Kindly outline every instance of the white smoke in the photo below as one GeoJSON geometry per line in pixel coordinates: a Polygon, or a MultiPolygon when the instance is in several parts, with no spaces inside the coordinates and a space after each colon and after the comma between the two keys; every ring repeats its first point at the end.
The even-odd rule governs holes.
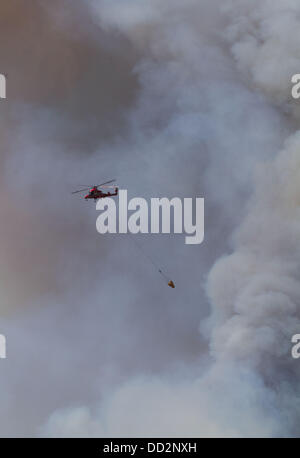
{"type": "Polygon", "coordinates": [[[273,1],[269,0],[249,2],[248,0],[230,0],[224,3],[224,10],[231,19],[231,24],[227,29],[226,36],[239,69],[252,86],[259,89],[274,103],[283,111],[292,111],[297,118],[299,118],[299,105],[293,102],[291,96],[291,76],[299,71],[299,41],[300,37],[299,24],[299,3],[294,0],[277,0],[273,1]]]}
{"type": "Polygon", "coordinates": [[[299,109],[290,98],[290,75],[299,72],[299,2],[281,0],[269,1],[225,0],[219,16],[216,2],[163,2],[143,2],[92,2],[103,26],[126,34],[143,56],[136,70],[141,86],[141,93],[131,118],[135,137],[140,130],[140,145],[152,152],[149,169],[156,170],[155,150],[164,151],[166,163],[194,142],[208,150],[208,156],[202,164],[206,171],[205,184],[206,198],[229,206],[222,212],[239,221],[240,215],[234,215],[240,201],[239,192],[248,192],[255,174],[254,191],[246,209],[246,215],[232,238],[232,254],[218,260],[209,274],[206,287],[212,310],[211,317],[201,325],[202,331],[210,335],[211,365],[204,373],[195,376],[192,369],[154,377],[139,377],[128,381],[115,390],[99,406],[62,409],[54,412],[39,434],[55,436],[281,436],[296,435],[300,413],[297,364],[290,356],[290,338],[300,327],[299,301],[300,237],[300,132],[291,136],[274,160],[282,138],[293,130],[292,116],[298,117],[299,109]],[[158,126],[149,134],[147,128],[154,118],[158,126]],[[232,59],[223,50],[224,42],[229,43],[232,59]],[[196,119],[204,125],[205,135],[196,119]],[[251,124],[251,118],[261,121],[251,124]],[[248,130],[243,132],[244,120],[248,130]]]}
{"type": "Polygon", "coordinates": [[[0,378],[0,435],[101,436],[296,436],[299,419],[298,364],[290,357],[290,336],[299,330],[298,241],[299,162],[298,103],[290,99],[291,75],[297,72],[299,24],[297,2],[289,1],[224,0],[221,7],[218,0],[148,0],[60,0],[31,2],[29,6],[20,0],[11,0],[0,5],[6,27],[1,29],[0,59],[9,77],[8,105],[1,104],[1,203],[2,217],[1,244],[1,331],[7,335],[7,357],[0,378]],[[116,177],[132,196],[205,196],[206,233],[203,246],[189,248],[173,237],[144,238],[146,252],[151,248],[175,279],[176,289],[172,292],[122,237],[99,238],[95,228],[95,210],[78,199],[73,200],[70,191],[82,181],[89,183],[116,177]],[[32,27],[32,17],[40,18],[35,23],[44,33],[32,27]]]}

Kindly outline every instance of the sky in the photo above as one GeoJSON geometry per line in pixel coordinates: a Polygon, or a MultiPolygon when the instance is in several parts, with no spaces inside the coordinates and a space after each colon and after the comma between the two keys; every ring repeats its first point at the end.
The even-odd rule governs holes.
{"type": "Polygon", "coordinates": [[[0,4],[0,71],[7,77],[7,100],[0,100],[0,179],[1,225],[0,237],[1,269],[0,332],[7,337],[7,358],[0,361],[0,436],[7,437],[292,437],[299,435],[299,363],[291,358],[291,336],[300,331],[299,241],[300,167],[299,102],[291,98],[291,76],[299,71],[299,3],[295,0],[224,0],[221,5],[215,0],[87,0],[10,0],[0,4]],[[96,230],[96,205],[70,193],[81,185],[98,183],[115,178],[130,197],[205,197],[205,239],[201,245],[185,245],[183,235],[136,235],[138,243],[173,280],[177,288],[171,289],[127,235],[99,234],[96,230]]]}

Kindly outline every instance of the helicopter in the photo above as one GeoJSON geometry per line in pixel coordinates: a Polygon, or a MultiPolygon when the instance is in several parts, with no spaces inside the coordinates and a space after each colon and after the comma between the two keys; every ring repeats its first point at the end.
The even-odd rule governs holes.
{"type": "MultiPolygon", "coordinates": [[[[114,179],[109,181],[96,185],[89,186],[79,190],[73,191],[72,194],[74,194],[82,192],[89,190],[89,193],[83,198],[87,201],[90,199],[94,199],[94,201],[108,197],[117,196],[118,194],[118,187],[116,186],[109,186],[109,184],[115,182],[113,181],[117,181],[114,179]],[[100,189],[97,188],[114,188],[114,192],[104,192],[100,189]]],[[[87,186],[85,185],[80,185],[83,186],[87,186]]]]}
{"type": "MultiPolygon", "coordinates": [[[[82,189],[78,190],[72,192],[72,194],[80,193],[89,190],[88,194],[83,198],[87,201],[90,199],[94,199],[94,201],[108,197],[117,196],[118,194],[118,185],[110,185],[117,180],[114,179],[97,185],[91,186],[86,187],[86,185],[78,185],[83,187],[82,189]],[[107,188],[114,188],[114,192],[104,192],[101,190],[107,188]]],[[[167,281],[167,285],[171,288],[175,289],[175,284],[155,263],[150,256],[145,253],[137,242],[134,242],[133,237],[132,240],[139,249],[144,256],[150,260],[154,267],[158,269],[159,274],[167,281]]]]}

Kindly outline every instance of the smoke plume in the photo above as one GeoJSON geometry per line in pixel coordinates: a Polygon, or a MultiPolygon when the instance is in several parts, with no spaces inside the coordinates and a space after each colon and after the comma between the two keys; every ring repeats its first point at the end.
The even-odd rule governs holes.
{"type": "Polygon", "coordinates": [[[290,355],[292,334],[299,332],[299,220],[300,186],[298,181],[300,140],[297,124],[300,115],[297,102],[291,99],[291,75],[299,72],[297,47],[299,34],[298,3],[293,0],[259,1],[239,0],[211,1],[148,0],[30,1],[13,0],[0,8],[6,27],[1,29],[0,61],[8,80],[8,100],[1,104],[1,191],[2,229],[0,238],[2,291],[0,332],[7,336],[8,348],[0,379],[1,406],[0,429],[1,436],[206,436],[247,437],[296,436],[299,419],[298,364],[290,355]],[[142,243],[174,278],[176,289],[170,291],[125,236],[100,236],[95,229],[96,209],[69,194],[79,184],[93,184],[114,178],[133,196],[205,197],[205,242],[199,246],[185,246],[180,236],[144,236],[142,243]]]}

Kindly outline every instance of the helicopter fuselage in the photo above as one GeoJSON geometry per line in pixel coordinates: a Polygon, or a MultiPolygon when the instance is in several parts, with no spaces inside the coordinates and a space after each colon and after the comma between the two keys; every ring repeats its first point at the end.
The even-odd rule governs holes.
{"type": "Polygon", "coordinates": [[[105,193],[97,188],[98,187],[95,187],[90,190],[90,191],[85,197],[86,200],[91,199],[97,200],[100,199],[107,197],[110,197],[118,195],[118,188],[115,188],[115,192],[114,193],[110,193],[110,192],[105,193]]]}

